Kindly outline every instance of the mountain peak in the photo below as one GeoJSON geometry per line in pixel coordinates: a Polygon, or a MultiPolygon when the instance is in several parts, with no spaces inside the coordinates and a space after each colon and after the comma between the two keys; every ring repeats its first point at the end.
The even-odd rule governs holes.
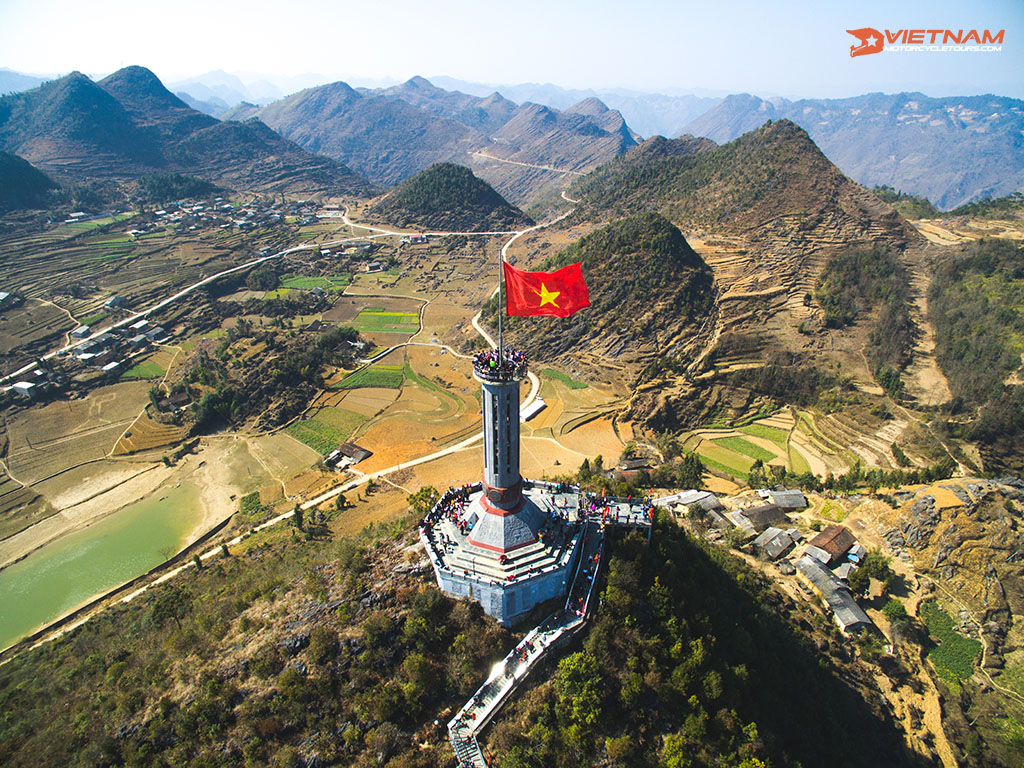
{"type": "Polygon", "coordinates": [[[607,105],[596,96],[592,96],[566,108],[563,112],[568,113],[580,114],[595,117],[602,116],[610,111],[607,105]]]}
{"type": "Polygon", "coordinates": [[[178,109],[191,110],[184,102],[168,90],[153,72],[142,66],[132,65],[119,70],[100,81],[98,85],[119,100],[133,114],[143,111],[178,109]]]}
{"type": "Polygon", "coordinates": [[[404,181],[367,210],[367,214],[404,227],[414,227],[430,230],[486,231],[515,229],[532,223],[520,210],[506,201],[488,184],[474,175],[470,169],[453,163],[444,162],[435,164],[404,181]]]}
{"type": "Polygon", "coordinates": [[[403,85],[412,87],[417,89],[430,90],[439,90],[428,80],[422,76],[416,75],[407,80],[403,85]]]}

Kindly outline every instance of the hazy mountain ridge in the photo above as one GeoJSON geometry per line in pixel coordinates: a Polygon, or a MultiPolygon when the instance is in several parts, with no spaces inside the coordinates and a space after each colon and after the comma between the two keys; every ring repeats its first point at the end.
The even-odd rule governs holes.
{"type": "Polygon", "coordinates": [[[76,181],[103,178],[131,180],[160,169],[192,174],[231,187],[242,185],[248,188],[293,188],[311,191],[364,192],[371,186],[346,167],[328,158],[315,156],[262,126],[222,123],[191,108],[167,90],[149,69],[128,66],[97,83],[77,72],[26,92],[0,98],[0,147],[21,155],[47,172],[76,181]]]}
{"type": "Polygon", "coordinates": [[[642,136],[671,135],[677,128],[700,116],[720,101],[720,97],[691,94],[666,94],[614,88],[584,89],[570,89],[550,84],[529,83],[490,85],[471,82],[449,77],[440,76],[432,78],[432,82],[443,88],[454,89],[478,96],[484,96],[497,89],[507,98],[519,103],[534,102],[558,109],[564,109],[592,97],[598,99],[620,113],[628,124],[642,136]]]}
{"type": "Polygon", "coordinates": [[[260,109],[254,114],[269,126],[306,149],[335,158],[381,184],[394,184],[435,163],[450,160],[487,142],[483,134],[455,120],[429,113],[398,98],[361,93],[341,82],[305,90],[260,109]]]}
{"type": "Polygon", "coordinates": [[[887,185],[911,194],[923,195],[944,210],[984,197],[1005,195],[1024,188],[1024,100],[988,95],[968,97],[932,98],[919,93],[869,94],[845,99],[766,100],[747,94],[729,96],[703,116],[685,125],[680,132],[709,137],[719,143],[730,141],[771,119],[788,119],[802,126],[825,154],[850,177],[868,187],[887,185]]]}
{"type": "Polygon", "coordinates": [[[404,83],[384,90],[353,89],[343,81],[310,88],[257,110],[245,104],[225,114],[232,118],[256,116],[284,135],[307,149],[338,159],[381,184],[395,184],[438,162],[456,162],[467,165],[509,199],[517,204],[529,199],[559,174],[516,166],[515,162],[584,171],[607,161],[636,144],[632,133],[621,116],[594,99],[561,112],[536,104],[516,105],[495,92],[480,98],[437,88],[421,77],[415,77],[404,83]],[[479,152],[513,162],[501,164],[474,154],[479,152]]]}
{"type": "Polygon", "coordinates": [[[16,93],[36,87],[44,82],[45,78],[21,73],[5,68],[0,68],[0,95],[5,95],[11,93],[16,93]]]}

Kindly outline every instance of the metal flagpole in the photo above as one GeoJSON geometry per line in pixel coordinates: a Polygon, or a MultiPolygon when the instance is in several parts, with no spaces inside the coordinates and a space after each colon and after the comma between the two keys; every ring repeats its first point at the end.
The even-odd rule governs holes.
{"type": "Polygon", "coordinates": [[[499,288],[498,295],[499,299],[498,316],[498,352],[499,366],[503,356],[503,334],[502,336],[503,324],[502,319],[505,309],[503,298],[503,250],[499,248],[499,288]]]}

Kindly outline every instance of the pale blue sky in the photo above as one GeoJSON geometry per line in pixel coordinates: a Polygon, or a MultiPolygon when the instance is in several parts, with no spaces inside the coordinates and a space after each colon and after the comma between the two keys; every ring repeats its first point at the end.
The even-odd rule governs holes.
{"type": "Polygon", "coordinates": [[[638,0],[631,2],[535,0],[502,3],[485,0],[290,0],[286,2],[191,0],[158,3],[151,0],[0,0],[0,66],[32,73],[63,73],[74,69],[102,75],[128,64],[146,65],[166,82],[216,69],[288,75],[319,73],[334,79],[448,75],[462,79],[498,83],[547,82],[574,88],[626,87],[652,91],[703,89],[796,97],[841,97],[872,91],[918,90],[934,96],[991,93],[1024,98],[1024,0],[856,0],[840,3],[827,0],[728,1],[638,0]],[[1003,51],[996,53],[896,53],[850,58],[848,28],[1006,29],[1003,51]]]}

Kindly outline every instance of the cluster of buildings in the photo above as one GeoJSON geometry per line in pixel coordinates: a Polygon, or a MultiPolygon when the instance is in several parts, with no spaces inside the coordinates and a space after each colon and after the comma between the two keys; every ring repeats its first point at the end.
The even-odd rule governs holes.
{"type": "Polygon", "coordinates": [[[852,533],[843,526],[829,525],[810,541],[804,550],[804,554],[795,563],[796,570],[802,580],[822,601],[827,609],[831,610],[836,623],[844,633],[859,631],[871,626],[872,622],[856,601],[847,586],[846,580],[866,554],[866,549],[856,541],[852,533]]]}
{"type": "Polygon", "coordinates": [[[694,504],[699,506],[710,523],[721,530],[737,530],[749,550],[766,560],[777,563],[780,572],[787,575],[795,574],[821,601],[844,633],[856,632],[871,626],[872,622],[859,605],[847,586],[848,577],[859,565],[868,552],[849,529],[840,525],[828,525],[808,541],[799,530],[791,525],[787,515],[808,507],[803,491],[778,488],[758,490],[759,500],[750,506],[728,510],[711,494],[705,491],[690,491],[679,495],[679,503],[692,510],[694,504]]]}
{"type": "Polygon", "coordinates": [[[170,225],[188,231],[214,227],[227,230],[249,231],[259,227],[272,226],[284,223],[288,217],[298,220],[299,225],[315,224],[319,220],[317,203],[306,201],[287,202],[255,200],[238,207],[221,196],[207,201],[182,200],[171,203],[151,213],[149,221],[136,224],[125,233],[135,237],[162,226],[170,225]]]}
{"type": "Polygon", "coordinates": [[[30,371],[7,389],[26,400],[33,401],[41,399],[52,392],[62,390],[67,382],[61,374],[51,371],[41,365],[30,371]]]}
{"type": "Polygon", "coordinates": [[[70,350],[70,355],[84,366],[106,373],[115,374],[126,368],[129,359],[145,352],[153,343],[162,344],[170,340],[170,333],[161,326],[152,324],[148,320],[142,319],[130,325],[117,328],[91,338],[90,327],[81,326],[70,333],[73,338],[86,340],[70,350]]]}

